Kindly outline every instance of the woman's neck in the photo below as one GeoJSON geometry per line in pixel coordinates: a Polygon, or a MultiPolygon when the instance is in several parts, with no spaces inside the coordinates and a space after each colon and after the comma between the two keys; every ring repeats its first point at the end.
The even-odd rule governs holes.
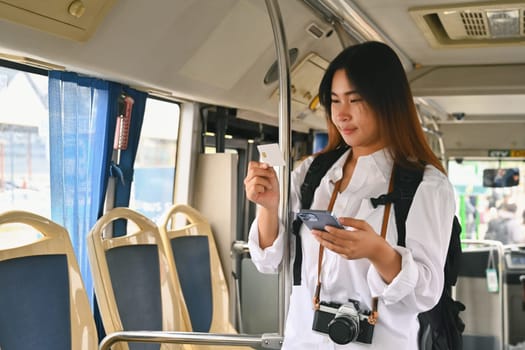
{"type": "Polygon", "coordinates": [[[358,157],[356,157],[353,149],[351,149],[347,159],[344,164],[343,169],[343,176],[341,180],[340,189],[339,187],[339,192],[343,192],[346,188],[350,182],[352,176],[357,162],[358,157]]]}
{"type": "Polygon", "coordinates": [[[385,148],[385,146],[381,144],[377,144],[373,146],[361,147],[352,147],[352,152],[357,161],[358,158],[362,156],[366,156],[374,153],[384,148],[385,148]]]}
{"type": "Polygon", "coordinates": [[[360,147],[354,148],[352,147],[347,159],[343,167],[343,175],[339,191],[343,192],[349,184],[356,166],[359,157],[369,155],[383,148],[384,147],[366,148],[360,147]]]}

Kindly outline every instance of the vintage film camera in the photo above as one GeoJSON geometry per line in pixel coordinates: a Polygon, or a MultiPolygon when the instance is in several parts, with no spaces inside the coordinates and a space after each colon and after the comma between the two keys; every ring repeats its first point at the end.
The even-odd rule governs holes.
{"type": "Polygon", "coordinates": [[[332,302],[328,303],[321,300],[319,309],[315,311],[312,330],[328,334],[331,340],[338,344],[346,344],[354,341],[368,344],[372,344],[374,325],[369,322],[370,311],[366,311],[360,310],[358,301],[349,298],[348,303],[341,304],[332,302]]]}

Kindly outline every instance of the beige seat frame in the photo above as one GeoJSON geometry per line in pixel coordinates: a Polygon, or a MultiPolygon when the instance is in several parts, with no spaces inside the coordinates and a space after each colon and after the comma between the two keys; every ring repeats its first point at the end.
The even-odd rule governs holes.
{"type": "MultiPolygon", "coordinates": [[[[111,280],[106,257],[106,252],[111,249],[133,245],[154,245],[158,247],[161,288],[162,315],[162,330],[157,331],[188,331],[185,325],[187,321],[183,319],[183,315],[180,308],[182,295],[176,274],[169,272],[171,266],[165,249],[156,224],[141,214],[128,208],[119,208],[110,209],[96,223],[88,235],[88,249],[96,294],[104,327],[107,334],[124,331],[111,280]],[[133,223],[138,227],[138,231],[117,237],[112,237],[107,233],[110,224],[117,219],[123,219],[133,223]]],[[[190,345],[161,344],[161,349],[191,349],[190,345]]],[[[127,344],[121,343],[114,347],[123,350],[128,350],[127,344]]]]}
{"type": "MultiPolygon", "coordinates": [[[[10,211],[0,214],[0,225],[13,224],[22,224],[27,225],[41,233],[42,237],[37,238],[33,241],[17,246],[5,248],[0,247],[0,262],[23,257],[43,255],[66,255],[68,266],[71,331],[71,350],[93,350],[98,348],[98,338],[93,316],[84,285],[68,232],[65,228],[46,218],[30,212],[22,211],[10,211]]],[[[13,234],[17,234],[19,230],[11,229],[13,234]]]]}

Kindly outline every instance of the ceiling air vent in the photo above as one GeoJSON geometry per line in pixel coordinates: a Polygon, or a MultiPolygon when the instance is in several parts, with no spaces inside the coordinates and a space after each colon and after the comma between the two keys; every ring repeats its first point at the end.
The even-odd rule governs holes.
{"type": "MultiPolygon", "coordinates": [[[[459,14],[461,21],[463,25],[459,32],[460,33],[451,32],[447,31],[447,32],[451,38],[456,40],[466,38],[488,38],[487,22],[484,17],[483,12],[461,12],[459,14]]],[[[439,16],[443,23],[445,21],[450,17],[442,16],[444,17],[439,16]]],[[[445,25],[445,29],[453,26],[453,24],[450,26],[445,25]]]]}
{"type": "Polygon", "coordinates": [[[427,39],[433,47],[506,45],[522,45],[525,41],[525,2],[489,3],[485,2],[456,5],[451,5],[440,7],[420,7],[409,9],[410,13],[427,39]]]}

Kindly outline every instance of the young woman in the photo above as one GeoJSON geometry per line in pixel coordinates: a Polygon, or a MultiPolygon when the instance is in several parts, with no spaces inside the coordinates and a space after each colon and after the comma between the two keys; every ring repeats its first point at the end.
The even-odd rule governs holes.
{"type": "MultiPolygon", "coordinates": [[[[444,283],[443,269],[448,247],[455,208],[454,191],[441,164],[428,145],[418,119],[410,88],[402,65],[394,51],[385,44],[377,42],[367,42],[346,48],[330,64],[320,85],[319,98],[327,113],[329,142],[323,153],[345,144],[351,147],[333,165],[322,179],[313,196],[312,209],[327,209],[336,183],[340,180],[332,211],[346,229],[327,226],[324,231],[308,229],[304,224],[301,228],[302,256],[301,285],[293,287],[285,330],[284,349],[417,349],[418,313],[431,309],[439,300],[444,283]],[[362,310],[372,310],[376,297],[378,317],[370,345],[355,340],[345,345],[335,344],[325,333],[311,330],[315,311],[312,301],[318,280],[319,245],[324,247],[320,277],[321,281],[320,300],[344,304],[350,299],[358,301],[362,310]],[[423,179],[416,192],[406,220],[406,248],[398,246],[394,209],[388,214],[385,239],[380,236],[385,206],[372,207],[370,199],[388,192],[394,164],[408,168],[424,168],[423,179]]],[[[261,272],[276,273],[283,254],[284,230],[278,217],[279,189],[274,169],[263,163],[251,162],[245,181],[245,188],[248,199],[258,204],[258,215],[250,230],[249,243],[252,260],[261,272]]],[[[300,187],[314,157],[310,157],[293,171],[291,181],[291,210],[297,213],[300,209],[300,187]]]]}

